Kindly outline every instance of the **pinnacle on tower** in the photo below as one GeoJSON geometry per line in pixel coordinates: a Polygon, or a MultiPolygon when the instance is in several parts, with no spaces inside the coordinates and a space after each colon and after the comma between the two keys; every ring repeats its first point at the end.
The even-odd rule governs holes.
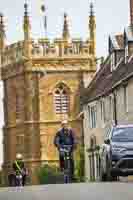
{"type": "Polygon", "coordinates": [[[96,27],[96,22],[94,12],[94,7],[92,1],[90,5],[90,10],[89,23],[89,27],[90,35],[90,39],[93,40],[95,39],[95,35],[96,27]]]}
{"type": "Polygon", "coordinates": [[[92,1],[90,4],[90,16],[94,16],[94,7],[92,1]]]}
{"type": "Polygon", "coordinates": [[[68,26],[67,15],[68,14],[64,13],[64,20],[63,33],[63,39],[68,40],[70,38],[69,27],[68,26]]]}
{"type": "Polygon", "coordinates": [[[30,38],[30,29],[31,29],[29,17],[28,12],[28,5],[27,1],[25,1],[24,8],[24,21],[23,26],[24,34],[24,38],[25,40],[29,40],[30,38]]]}
{"type": "Polygon", "coordinates": [[[89,23],[89,33],[90,47],[90,53],[94,55],[95,57],[96,42],[96,18],[94,14],[94,7],[92,1],[90,4],[90,8],[89,23]]]}
{"type": "Polygon", "coordinates": [[[24,7],[25,11],[24,9],[24,16],[26,16],[27,18],[28,14],[28,6],[27,2],[25,2],[24,7]]]}
{"type": "Polygon", "coordinates": [[[0,50],[4,48],[5,44],[5,33],[4,26],[3,15],[4,14],[0,13],[0,50]]]}
{"type": "Polygon", "coordinates": [[[3,19],[3,15],[4,14],[0,13],[0,31],[4,31],[4,24],[3,19]]]}

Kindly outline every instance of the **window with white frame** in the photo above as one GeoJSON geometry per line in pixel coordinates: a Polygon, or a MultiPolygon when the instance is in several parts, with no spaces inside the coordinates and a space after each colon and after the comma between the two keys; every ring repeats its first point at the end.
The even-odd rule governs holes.
{"type": "Polygon", "coordinates": [[[96,105],[92,105],[94,106],[90,106],[88,107],[89,111],[89,115],[90,125],[91,128],[96,128],[96,105]]]}
{"type": "Polygon", "coordinates": [[[126,84],[124,87],[124,106],[125,112],[128,112],[128,86],[126,84]]]}
{"type": "Polygon", "coordinates": [[[66,85],[62,85],[61,83],[61,85],[57,87],[54,93],[54,98],[55,110],[56,114],[64,114],[69,112],[69,96],[68,89],[64,86],[66,85]]]}

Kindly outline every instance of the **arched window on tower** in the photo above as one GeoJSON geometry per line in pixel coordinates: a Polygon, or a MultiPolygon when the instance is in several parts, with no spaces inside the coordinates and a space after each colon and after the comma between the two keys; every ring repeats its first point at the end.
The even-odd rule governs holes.
{"type": "Polygon", "coordinates": [[[63,84],[60,84],[55,90],[54,94],[54,98],[55,110],[56,114],[65,114],[69,112],[69,91],[67,87],[63,84]]]}

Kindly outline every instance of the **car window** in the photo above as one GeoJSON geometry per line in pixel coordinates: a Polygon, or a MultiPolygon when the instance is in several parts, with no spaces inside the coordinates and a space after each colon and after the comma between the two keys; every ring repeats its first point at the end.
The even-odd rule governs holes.
{"type": "Polygon", "coordinates": [[[113,132],[112,139],[114,141],[133,141],[133,127],[125,127],[123,128],[115,128],[113,132]]]}

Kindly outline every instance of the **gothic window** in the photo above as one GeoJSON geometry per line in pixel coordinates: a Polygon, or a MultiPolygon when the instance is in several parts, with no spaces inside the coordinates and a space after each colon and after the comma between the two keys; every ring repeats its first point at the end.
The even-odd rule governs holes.
{"type": "Polygon", "coordinates": [[[63,114],[68,113],[69,109],[69,97],[68,90],[64,85],[60,85],[60,86],[56,88],[54,95],[54,98],[55,110],[57,114],[63,114]]]}

